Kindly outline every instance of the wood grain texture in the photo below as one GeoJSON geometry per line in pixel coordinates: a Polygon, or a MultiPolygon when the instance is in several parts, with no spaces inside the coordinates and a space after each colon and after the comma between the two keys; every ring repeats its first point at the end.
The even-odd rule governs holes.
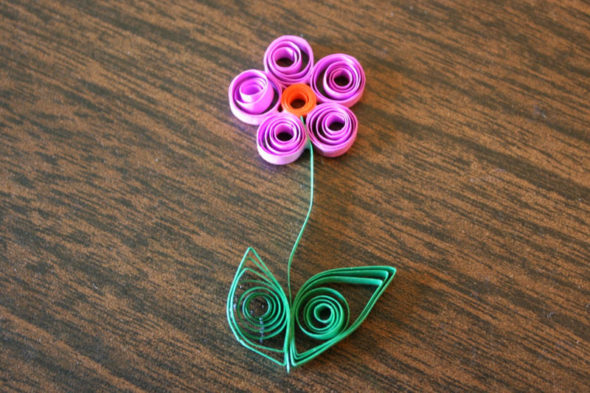
{"type": "Polygon", "coordinates": [[[353,2],[187,1],[2,0],[0,8],[0,392],[218,392],[225,391],[356,392],[589,392],[590,380],[590,2],[579,0],[446,0],[353,2]],[[280,34],[301,34],[312,44],[317,58],[339,51],[358,57],[368,75],[365,96],[354,108],[360,123],[358,140],[346,157],[316,160],[316,206],[294,263],[294,289],[319,270],[347,266],[389,264],[398,268],[397,277],[358,331],[323,355],[289,374],[241,347],[232,336],[225,318],[225,297],[245,247],[254,246],[283,283],[287,256],[307,206],[308,156],[287,167],[268,166],[255,154],[255,129],[232,118],[227,102],[227,86],[238,71],[261,67],[265,47],[280,34]]]}

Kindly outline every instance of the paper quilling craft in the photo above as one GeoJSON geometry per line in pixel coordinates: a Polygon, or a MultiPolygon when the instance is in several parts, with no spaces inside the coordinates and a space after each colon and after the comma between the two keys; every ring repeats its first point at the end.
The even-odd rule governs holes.
{"type": "Polygon", "coordinates": [[[362,66],[354,57],[344,54],[331,54],[314,63],[313,49],[305,39],[295,36],[282,36],[273,41],[264,54],[264,70],[247,70],[235,77],[229,87],[229,102],[232,113],[243,122],[258,126],[256,141],[259,155],[270,164],[283,165],[296,161],[307,148],[310,153],[310,199],[308,211],[287,262],[287,293],[255,250],[251,247],[246,250],[229,291],[227,302],[227,316],[230,328],[241,345],[288,369],[308,362],[350,334],[362,323],[393,278],[396,271],[394,267],[384,266],[350,267],[327,270],[313,276],[303,284],[293,298],[291,291],[290,272],[295,253],[309,219],[313,204],[314,176],[314,150],[327,157],[337,157],[347,152],[357,138],[358,120],[349,108],[359,101],[364,91],[365,75],[362,66]],[[372,293],[359,315],[353,315],[345,294],[346,289],[359,286],[371,288],[372,293]],[[305,341],[305,346],[298,341],[305,341]]]}

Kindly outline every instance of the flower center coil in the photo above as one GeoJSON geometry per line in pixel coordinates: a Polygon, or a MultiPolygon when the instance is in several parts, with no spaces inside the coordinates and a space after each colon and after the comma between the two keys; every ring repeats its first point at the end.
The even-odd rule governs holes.
{"type": "Polygon", "coordinates": [[[307,115],[316,105],[316,97],[313,91],[308,85],[301,83],[290,86],[283,91],[281,102],[282,108],[298,117],[307,115]]]}

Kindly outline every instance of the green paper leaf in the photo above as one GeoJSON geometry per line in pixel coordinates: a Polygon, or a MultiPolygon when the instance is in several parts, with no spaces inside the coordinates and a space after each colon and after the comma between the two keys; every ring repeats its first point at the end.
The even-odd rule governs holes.
{"type": "Polygon", "coordinates": [[[378,299],[392,280],[396,272],[395,268],[387,266],[335,268],[315,275],[300,288],[291,307],[289,337],[289,363],[294,367],[306,363],[346,337],[359,327],[368,315],[378,299]],[[345,284],[355,286],[375,286],[373,293],[362,311],[354,321],[350,323],[350,309],[345,296],[337,290],[329,286],[331,284],[345,284]],[[300,330],[304,335],[313,339],[322,341],[321,343],[300,353],[297,349],[295,334],[296,329],[300,330]]]}
{"type": "Polygon", "coordinates": [[[289,326],[289,302],[283,290],[278,282],[253,248],[248,248],[238,268],[228,295],[227,304],[227,316],[230,327],[236,338],[242,345],[268,359],[283,366],[287,366],[286,344],[287,330],[289,326]],[[268,345],[269,341],[275,345],[268,345]],[[277,360],[277,355],[281,356],[277,360]]]}

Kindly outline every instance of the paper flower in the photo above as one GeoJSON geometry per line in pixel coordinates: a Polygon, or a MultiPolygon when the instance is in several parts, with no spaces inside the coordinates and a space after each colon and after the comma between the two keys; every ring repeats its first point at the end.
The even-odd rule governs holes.
{"type": "Polygon", "coordinates": [[[299,142],[300,135],[295,129],[292,117],[286,116],[285,111],[299,117],[308,118],[307,136],[320,154],[333,158],[346,153],[356,139],[358,128],[357,118],[349,108],[361,99],[365,85],[365,76],[362,66],[354,57],[344,54],[334,54],[324,57],[314,65],[313,51],[307,41],[297,36],[282,36],[273,41],[264,54],[264,71],[248,70],[241,73],[231,82],[228,95],[232,113],[239,119],[249,124],[259,125],[257,140],[258,150],[262,158],[273,164],[288,164],[298,159],[306,147],[299,142]]]}
{"type": "Polygon", "coordinates": [[[258,125],[256,142],[259,155],[269,163],[279,165],[288,164],[297,160],[306,148],[310,150],[310,202],[307,214],[287,261],[287,294],[253,248],[248,248],[241,261],[229,291],[227,302],[227,316],[230,327],[236,338],[242,345],[288,369],[311,360],[353,332],[364,320],[395,274],[395,268],[387,266],[355,267],[327,270],[315,275],[304,284],[293,298],[291,293],[290,270],[294,255],[311,213],[313,202],[313,149],[327,157],[337,157],[347,152],[357,137],[358,121],[350,107],[361,99],[365,85],[365,75],[361,65],[354,57],[343,54],[331,54],[314,63],[313,49],[305,39],[294,36],[282,36],[272,42],[264,54],[264,71],[248,70],[241,73],[231,81],[228,93],[230,109],[237,118],[249,124],[258,125]],[[351,315],[351,309],[341,287],[352,287],[360,285],[373,287],[373,292],[357,316],[351,315]]]}

